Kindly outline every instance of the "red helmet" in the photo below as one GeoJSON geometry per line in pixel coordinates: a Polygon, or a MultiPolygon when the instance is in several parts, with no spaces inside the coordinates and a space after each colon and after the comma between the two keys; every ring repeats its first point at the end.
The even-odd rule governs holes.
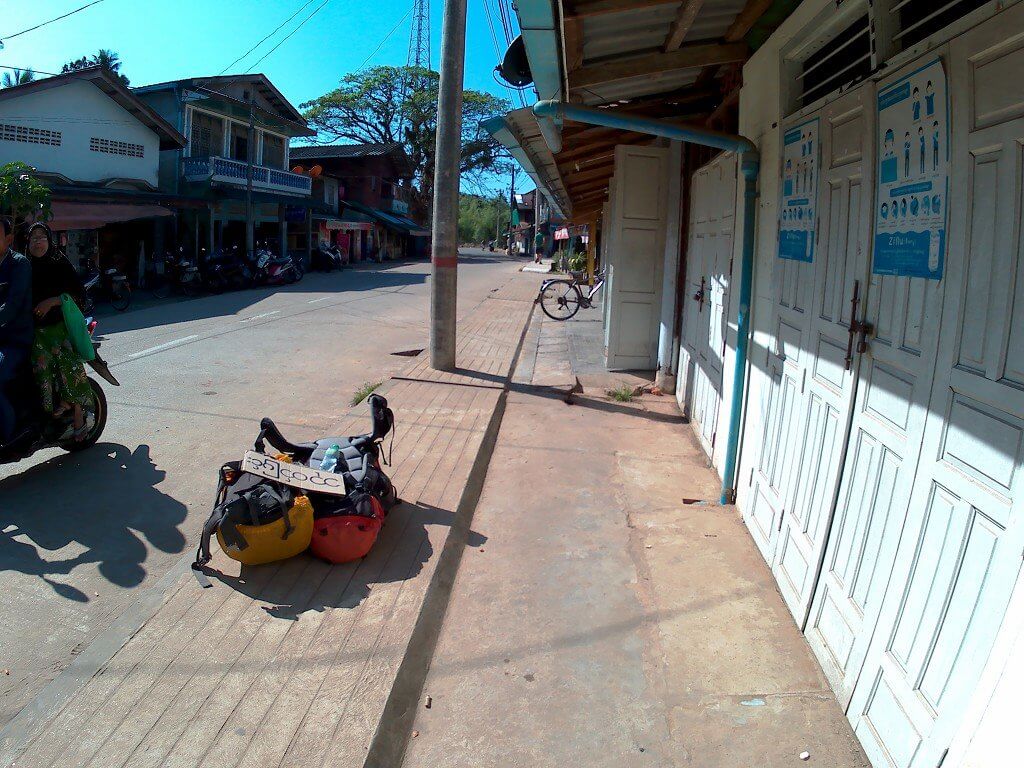
{"type": "Polygon", "coordinates": [[[332,563],[344,563],[359,559],[367,555],[374,544],[383,525],[384,509],[380,502],[372,496],[367,496],[372,507],[373,515],[357,514],[345,514],[346,511],[355,511],[352,507],[338,509],[336,513],[318,517],[314,521],[313,532],[310,547],[312,555],[332,563]]]}

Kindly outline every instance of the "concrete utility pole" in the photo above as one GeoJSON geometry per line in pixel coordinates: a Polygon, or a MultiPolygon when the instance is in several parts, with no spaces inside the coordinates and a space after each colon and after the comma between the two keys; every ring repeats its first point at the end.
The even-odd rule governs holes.
{"type": "Polygon", "coordinates": [[[467,4],[466,0],[445,0],[444,10],[436,140],[434,185],[431,299],[431,366],[437,370],[454,370],[456,347],[456,310],[458,253],[457,232],[459,197],[463,87],[467,4]]]}
{"type": "Polygon", "coordinates": [[[255,148],[254,143],[254,108],[250,97],[249,104],[249,119],[247,139],[247,180],[246,203],[246,246],[247,254],[252,254],[254,250],[254,229],[252,196],[253,192],[253,161],[255,148]]]}
{"type": "Polygon", "coordinates": [[[515,194],[515,188],[516,168],[514,164],[512,167],[512,174],[509,204],[510,202],[509,220],[507,244],[507,252],[510,257],[513,253],[514,244],[513,239],[513,226],[516,207],[515,194]]]}

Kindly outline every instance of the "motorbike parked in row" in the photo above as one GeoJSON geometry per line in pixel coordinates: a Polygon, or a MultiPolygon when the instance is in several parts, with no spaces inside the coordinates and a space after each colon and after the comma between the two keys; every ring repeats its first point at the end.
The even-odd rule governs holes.
{"type": "Polygon", "coordinates": [[[202,288],[202,278],[198,267],[187,257],[184,247],[180,247],[177,252],[169,252],[157,261],[162,261],[163,268],[162,273],[155,276],[156,283],[152,289],[153,296],[162,299],[167,297],[176,290],[189,297],[197,295],[202,288]]]}
{"type": "MultiPolygon", "coordinates": [[[[17,462],[47,448],[59,447],[69,452],[81,451],[94,445],[101,436],[107,421],[107,402],[102,388],[92,376],[88,378],[91,394],[90,402],[84,409],[85,424],[88,428],[84,439],[76,441],[73,436],[74,429],[72,414],[56,419],[44,412],[40,399],[39,390],[31,370],[30,362],[26,361],[9,385],[6,391],[15,410],[15,425],[14,436],[6,444],[0,444],[0,464],[17,462]]],[[[87,363],[96,373],[113,386],[121,386],[98,353],[101,344],[95,339],[96,320],[86,318],[88,329],[97,353],[95,359],[87,363]]]]}
{"type": "Polygon", "coordinates": [[[300,261],[288,255],[274,255],[265,243],[258,246],[255,255],[254,278],[257,285],[274,285],[291,284],[299,281],[304,274],[300,261]]]}
{"type": "Polygon", "coordinates": [[[200,273],[204,282],[213,293],[221,293],[226,290],[250,287],[254,284],[254,271],[236,244],[227,249],[216,249],[208,255],[205,249],[200,250],[200,273]]]}
{"type": "Polygon", "coordinates": [[[130,284],[126,275],[115,268],[93,268],[92,262],[88,259],[82,259],[79,266],[85,273],[83,280],[85,299],[82,311],[89,314],[95,310],[96,302],[100,300],[107,300],[114,309],[120,312],[126,311],[131,304],[132,294],[130,284]]]}
{"type": "Polygon", "coordinates": [[[341,270],[345,264],[345,260],[340,250],[334,245],[327,245],[322,243],[313,248],[311,259],[311,268],[316,271],[329,272],[336,270],[341,270]]]}

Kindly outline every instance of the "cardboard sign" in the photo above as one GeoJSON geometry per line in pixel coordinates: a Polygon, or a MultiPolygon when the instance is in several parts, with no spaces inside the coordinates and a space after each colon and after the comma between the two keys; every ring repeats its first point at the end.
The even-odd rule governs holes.
{"type": "Polygon", "coordinates": [[[247,451],[241,463],[241,471],[276,481],[288,486],[321,493],[340,496],[347,496],[342,474],[306,467],[300,464],[284,462],[254,451],[247,451]]]}

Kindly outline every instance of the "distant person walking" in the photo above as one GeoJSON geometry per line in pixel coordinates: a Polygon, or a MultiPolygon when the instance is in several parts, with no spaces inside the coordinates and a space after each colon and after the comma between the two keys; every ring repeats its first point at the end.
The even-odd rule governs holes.
{"type": "Polygon", "coordinates": [[[538,230],[535,236],[534,245],[535,252],[534,263],[540,264],[544,248],[544,235],[539,229],[538,230]]]}

